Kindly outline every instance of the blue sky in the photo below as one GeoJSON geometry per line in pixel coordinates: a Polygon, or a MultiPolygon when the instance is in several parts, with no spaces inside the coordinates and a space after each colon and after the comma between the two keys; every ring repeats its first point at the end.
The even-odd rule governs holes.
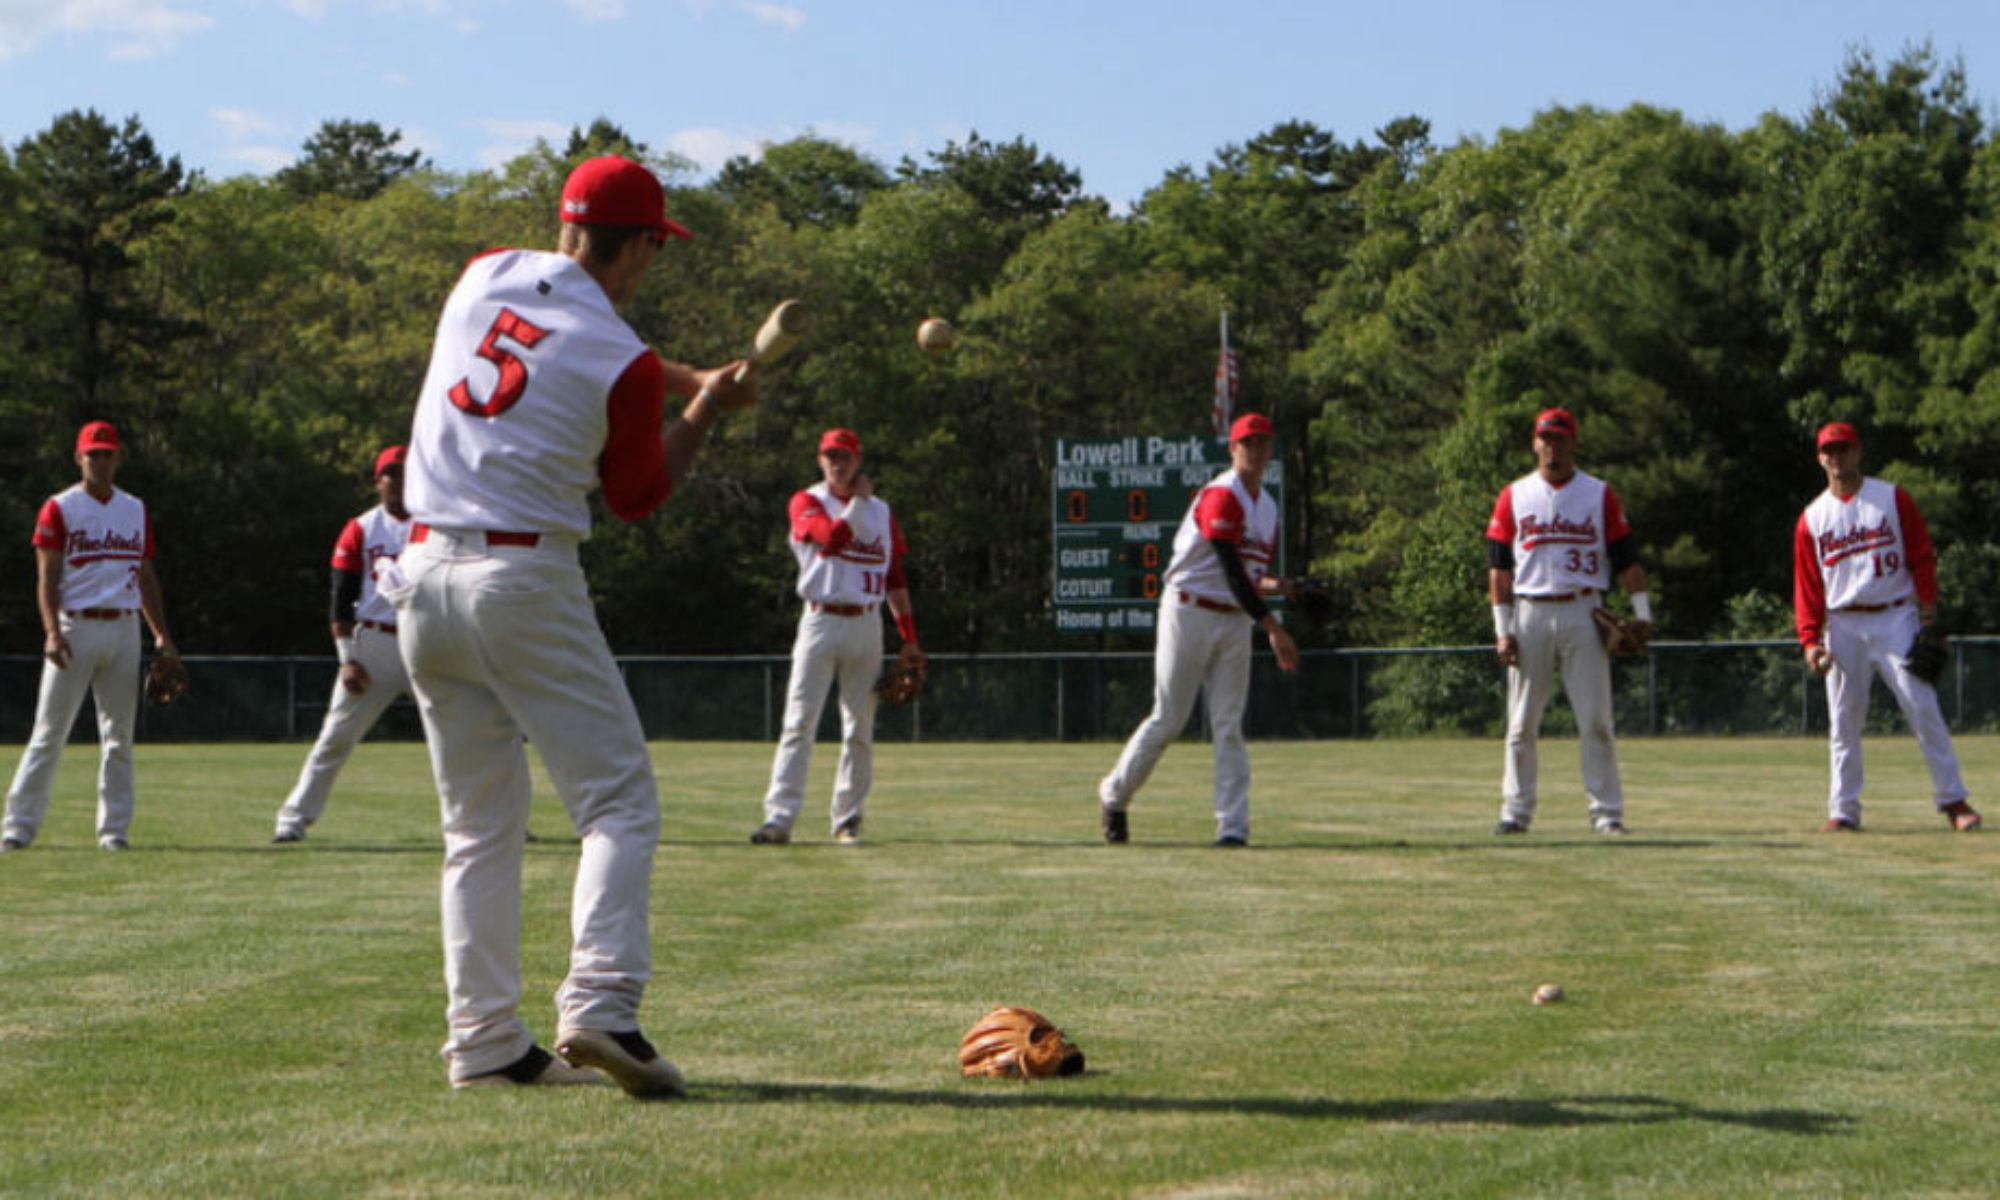
{"type": "Polygon", "coordinates": [[[977,132],[996,142],[1022,136],[1082,173],[1085,190],[1126,207],[1178,164],[1206,164],[1217,149],[1297,118],[1354,141],[1402,114],[1428,118],[1440,145],[1520,126],[1551,105],[1652,103],[1740,130],[1768,111],[1797,116],[1834,80],[1849,47],[1868,46],[1882,62],[1922,40],[1965,63],[1973,92],[1992,118],[2000,101],[2000,4],[1967,0],[1698,0],[1644,5],[1613,0],[1404,0],[1400,3],[1143,0],[435,0],[0,0],[0,139],[10,149],[68,109],[92,108],[117,121],[136,113],[161,150],[214,178],[277,170],[326,119],[377,120],[450,171],[493,167],[543,137],[560,144],[572,128],[605,114],[646,144],[688,155],[706,176],[728,158],[813,129],[891,165],[977,132]]]}

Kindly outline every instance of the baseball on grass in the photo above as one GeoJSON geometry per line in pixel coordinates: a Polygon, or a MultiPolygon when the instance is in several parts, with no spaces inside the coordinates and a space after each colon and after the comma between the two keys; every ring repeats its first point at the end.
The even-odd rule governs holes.
{"type": "Polygon", "coordinates": [[[1548,982],[1537,987],[1533,994],[1533,1002],[1538,1005],[1558,1003],[1564,1000],[1565,994],[1561,986],[1548,982]]]}
{"type": "Polygon", "coordinates": [[[955,340],[955,329],[948,321],[940,317],[929,317],[921,322],[916,331],[916,339],[919,346],[926,351],[940,351],[948,349],[955,340]]]}

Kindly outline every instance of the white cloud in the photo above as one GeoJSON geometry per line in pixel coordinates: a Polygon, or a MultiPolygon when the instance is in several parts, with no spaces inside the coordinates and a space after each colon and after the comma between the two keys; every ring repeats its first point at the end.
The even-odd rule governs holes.
{"type": "Polygon", "coordinates": [[[566,145],[572,126],[561,122],[536,119],[486,119],[476,122],[494,140],[478,149],[477,156],[483,167],[496,170],[531,148],[538,139],[557,147],[566,145]]]}
{"type": "Polygon", "coordinates": [[[805,12],[795,5],[771,3],[760,0],[747,0],[738,7],[761,24],[775,26],[787,33],[795,33],[805,24],[805,12]]]}
{"type": "Polygon", "coordinates": [[[246,163],[260,174],[270,174],[291,165],[297,156],[296,152],[267,146],[247,146],[231,149],[226,156],[229,160],[246,163]]]}
{"type": "Polygon", "coordinates": [[[622,19],[626,14],[626,5],[624,0],[564,0],[565,6],[586,22],[598,22],[622,19]]]}
{"type": "Polygon", "coordinates": [[[257,135],[280,133],[283,127],[276,121],[252,110],[233,108],[210,108],[206,114],[221,127],[225,138],[233,142],[257,135]]]}
{"type": "Polygon", "coordinates": [[[693,161],[703,173],[717,171],[730,157],[745,156],[755,159],[761,156],[764,144],[771,139],[714,128],[685,129],[669,135],[666,145],[669,149],[693,161]]]}
{"type": "Polygon", "coordinates": [[[89,36],[106,35],[113,39],[106,55],[119,61],[151,58],[174,50],[181,38],[215,26],[214,19],[200,13],[178,9],[156,0],[0,0],[0,60],[16,57],[34,48],[43,38],[52,34],[89,36]]]}

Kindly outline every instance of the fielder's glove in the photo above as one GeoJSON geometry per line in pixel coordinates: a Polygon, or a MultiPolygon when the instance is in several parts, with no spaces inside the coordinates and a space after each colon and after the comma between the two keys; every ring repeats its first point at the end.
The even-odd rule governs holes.
{"type": "Polygon", "coordinates": [[[188,673],[181,659],[176,657],[157,657],[152,661],[144,685],[145,696],[148,703],[162,706],[170,704],[189,691],[188,673]]]}
{"type": "Polygon", "coordinates": [[[1021,1007],[996,1007],[966,1032],[961,1041],[959,1059],[963,1076],[999,1076],[1019,1078],[1023,1081],[1079,1074],[1085,1069],[1085,1055],[1039,1012],[1021,1007]]]}
{"type": "Polygon", "coordinates": [[[1334,595],[1331,583],[1324,579],[1313,577],[1298,577],[1291,580],[1291,599],[1297,610],[1308,623],[1321,627],[1332,618],[1334,607],[1334,595]]]}
{"type": "Polygon", "coordinates": [[[1942,628],[1934,624],[1920,627],[1906,655],[1906,666],[1911,674],[1934,686],[1940,679],[1949,660],[1949,645],[1947,637],[1942,628]]]}
{"type": "Polygon", "coordinates": [[[1609,655],[1616,657],[1635,657],[1646,653],[1649,630],[1647,625],[1634,619],[1621,616],[1603,608],[1592,610],[1599,637],[1609,655]]]}
{"type": "Polygon", "coordinates": [[[905,643],[899,652],[896,662],[885,669],[874,685],[874,692],[882,702],[895,706],[907,705],[920,695],[927,678],[927,658],[915,644],[905,643]]]}

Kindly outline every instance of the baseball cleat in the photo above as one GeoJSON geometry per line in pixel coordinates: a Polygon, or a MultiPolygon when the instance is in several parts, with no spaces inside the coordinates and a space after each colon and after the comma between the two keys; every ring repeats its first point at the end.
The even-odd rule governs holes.
{"type": "Polygon", "coordinates": [[[1964,800],[1960,800],[1939,809],[1956,832],[1973,832],[1981,828],[1981,815],[1964,800]]]}
{"type": "Polygon", "coordinates": [[[591,1068],[610,1076],[628,1095],[641,1098],[686,1096],[686,1086],[680,1071],[670,1062],[661,1056],[639,1030],[616,1032],[596,1030],[577,1030],[561,1035],[557,1052],[574,1067],[591,1068]]]}
{"type": "Polygon", "coordinates": [[[486,1086],[564,1086],[601,1084],[604,1077],[595,1071],[570,1065],[536,1045],[514,1063],[499,1069],[452,1081],[452,1086],[456,1089],[486,1086]]]}
{"type": "Polygon", "coordinates": [[[107,851],[120,852],[129,850],[129,843],[125,837],[117,835],[106,835],[99,838],[99,848],[107,851]]]}
{"type": "Polygon", "coordinates": [[[1248,844],[1247,838],[1233,835],[1226,835],[1217,838],[1213,845],[1217,848],[1246,848],[1248,844]]]}
{"type": "Polygon", "coordinates": [[[861,841],[861,822],[859,818],[851,818],[838,826],[833,833],[833,840],[836,844],[847,845],[858,845],[861,841]]]}
{"type": "Polygon", "coordinates": [[[1610,836],[1625,836],[1628,832],[1619,819],[1615,818],[1597,818],[1592,825],[1597,834],[1610,836]]]}
{"type": "Polygon", "coordinates": [[[1503,819],[1495,825],[1493,832],[1496,836],[1503,835],[1513,835],[1526,834],[1529,828],[1526,824],[1507,819],[1503,819]]]}
{"type": "Polygon", "coordinates": [[[0,852],[10,852],[26,849],[27,843],[19,839],[8,837],[0,840],[0,852]]]}
{"type": "Polygon", "coordinates": [[[1822,833],[1861,832],[1860,822],[1841,818],[1830,818],[1817,830],[1822,833]]]}
{"type": "Polygon", "coordinates": [[[288,844],[301,842],[305,840],[306,835],[303,830],[291,829],[284,829],[275,833],[271,840],[271,844],[288,844]]]}
{"type": "Polygon", "coordinates": [[[749,839],[752,844],[763,845],[779,845],[788,844],[790,840],[790,831],[771,822],[767,822],[753,831],[749,839]]]}
{"type": "Polygon", "coordinates": [[[1102,832],[1105,842],[1109,844],[1124,844],[1129,842],[1129,832],[1128,815],[1126,811],[1103,808],[1102,813],[1102,832]]]}

